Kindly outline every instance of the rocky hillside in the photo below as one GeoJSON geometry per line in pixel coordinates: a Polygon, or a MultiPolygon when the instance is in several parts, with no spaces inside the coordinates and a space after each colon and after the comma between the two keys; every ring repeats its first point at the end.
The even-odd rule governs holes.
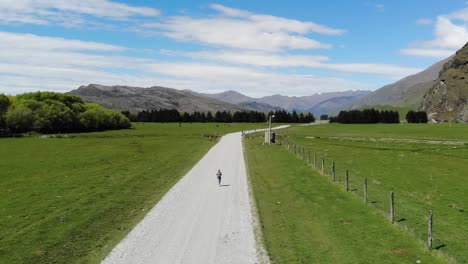
{"type": "Polygon", "coordinates": [[[195,94],[191,92],[162,87],[156,87],[144,88],[124,86],[106,86],[95,84],[91,84],[87,86],[82,86],[77,89],[70,92],[81,97],[86,102],[97,103],[107,108],[122,110],[138,111],[152,109],[176,109],[181,112],[191,112],[198,111],[202,112],[230,111],[246,110],[243,107],[215,99],[195,94]]]}
{"type": "Polygon", "coordinates": [[[455,121],[468,123],[468,42],[463,48],[459,50],[451,60],[445,63],[436,82],[429,90],[425,96],[421,105],[421,109],[425,110],[433,121],[442,122],[455,121]]]}
{"type": "Polygon", "coordinates": [[[420,105],[424,96],[430,88],[434,85],[437,78],[444,65],[450,58],[448,58],[433,65],[421,72],[404,78],[392,84],[383,87],[350,104],[348,108],[357,109],[364,107],[362,106],[385,105],[389,105],[399,107],[407,107],[417,109],[420,105]]]}

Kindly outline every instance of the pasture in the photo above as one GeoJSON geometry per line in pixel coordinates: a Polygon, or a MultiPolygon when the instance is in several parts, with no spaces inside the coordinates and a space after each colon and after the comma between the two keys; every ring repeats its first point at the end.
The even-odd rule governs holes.
{"type": "MultiPolygon", "coordinates": [[[[321,170],[321,159],[325,158],[325,175],[332,175],[332,162],[336,162],[336,184],[344,186],[345,170],[349,170],[350,192],[363,202],[363,193],[364,177],[368,180],[368,207],[372,208],[384,217],[388,217],[390,203],[389,192],[395,192],[395,226],[409,234],[423,246],[426,245],[429,209],[434,211],[434,231],[433,254],[443,255],[448,262],[468,263],[468,195],[468,126],[461,124],[439,124],[351,125],[329,124],[316,126],[297,126],[284,131],[283,136],[305,151],[316,155],[318,171],[321,170]]],[[[330,176],[326,176],[327,180],[331,181],[330,176]]],[[[287,168],[294,170],[291,165],[287,168]]]]}
{"type": "Polygon", "coordinates": [[[418,259],[422,263],[445,263],[443,259],[428,251],[408,234],[402,230],[389,224],[383,216],[372,208],[364,204],[353,194],[345,191],[339,186],[333,183],[326,177],[321,175],[296,156],[280,145],[262,146],[259,137],[250,136],[245,139],[250,179],[256,202],[265,243],[271,259],[275,263],[417,263],[418,259]]]}
{"type": "Polygon", "coordinates": [[[62,135],[58,138],[42,138],[38,135],[21,138],[0,138],[0,263],[99,263],[107,254],[145,215],[182,176],[216,143],[219,136],[231,132],[265,127],[265,124],[163,124],[146,123],[134,124],[132,129],[93,133],[62,135]]]}

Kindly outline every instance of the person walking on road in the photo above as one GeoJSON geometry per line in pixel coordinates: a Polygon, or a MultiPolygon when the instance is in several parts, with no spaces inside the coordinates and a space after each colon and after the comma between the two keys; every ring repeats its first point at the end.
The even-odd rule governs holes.
{"type": "Polygon", "coordinates": [[[218,179],[218,184],[220,187],[221,183],[221,180],[222,174],[219,168],[218,171],[216,174],[216,175],[218,179]]]}

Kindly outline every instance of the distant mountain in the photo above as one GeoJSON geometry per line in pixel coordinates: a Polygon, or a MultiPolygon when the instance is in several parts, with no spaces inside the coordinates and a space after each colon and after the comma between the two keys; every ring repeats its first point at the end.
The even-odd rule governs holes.
{"type": "Polygon", "coordinates": [[[443,66],[451,58],[447,58],[431,66],[427,69],[421,72],[404,78],[392,84],[383,87],[373,92],[350,104],[348,108],[356,109],[361,108],[364,106],[383,105],[388,105],[400,107],[407,107],[417,109],[421,104],[423,97],[434,84],[439,75],[439,72],[442,70],[443,66]]]}
{"type": "Polygon", "coordinates": [[[217,99],[223,101],[228,102],[233,104],[237,104],[246,102],[250,102],[255,101],[255,99],[251,97],[249,97],[238,92],[231,90],[223,92],[214,94],[202,94],[202,95],[217,99]]]}
{"type": "Polygon", "coordinates": [[[455,121],[468,123],[468,42],[464,47],[457,52],[454,57],[443,65],[437,80],[424,97],[421,105],[421,109],[427,112],[430,119],[440,122],[455,121]]]}
{"type": "Polygon", "coordinates": [[[281,95],[275,95],[256,98],[249,97],[234,91],[229,91],[216,94],[204,94],[204,95],[222,100],[227,102],[244,106],[248,105],[252,106],[254,101],[260,106],[269,106],[275,109],[284,109],[288,111],[308,112],[311,111],[317,115],[334,112],[342,108],[346,104],[352,101],[356,100],[371,92],[359,90],[357,91],[350,91],[316,94],[309,96],[293,97],[281,95]],[[316,106],[328,100],[332,100],[328,103],[319,108],[313,108],[316,106]],[[332,99],[336,99],[334,104],[332,99]]]}
{"type": "Polygon", "coordinates": [[[251,101],[247,102],[244,102],[238,103],[238,105],[246,109],[254,111],[263,112],[278,111],[283,110],[282,108],[278,107],[271,106],[271,105],[255,101],[251,101]]]}
{"type": "Polygon", "coordinates": [[[316,115],[328,114],[330,115],[337,114],[339,111],[344,109],[343,106],[345,106],[356,100],[356,96],[342,96],[340,97],[334,97],[321,102],[315,105],[311,108],[306,110],[306,112],[310,112],[315,114],[316,115]]]}
{"type": "Polygon", "coordinates": [[[350,102],[368,94],[371,91],[350,91],[315,94],[310,96],[294,97],[279,95],[267,96],[260,98],[255,98],[247,96],[233,90],[215,94],[209,94],[199,93],[189,90],[178,90],[170,88],[154,86],[155,87],[145,88],[125,86],[107,86],[95,84],[91,84],[87,86],[82,86],[77,89],[70,92],[72,94],[79,95],[84,101],[96,103],[108,108],[123,110],[137,111],[162,108],[167,109],[176,109],[182,112],[191,112],[196,111],[205,112],[209,111],[213,112],[218,111],[235,111],[248,110],[266,112],[280,110],[303,112],[311,112],[316,115],[333,113],[343,108],[343,106],[350,102]]]}
{"type": "Polygon", "coordinates": [[[156,87],[144,88],[124,86],[106,86],[95,84],[91,84],[87,86],[82,86],[77,89],[70,92],[81,97],[86,102],[97,103],[105,107],[113,109],[124,110],[137,111],[153,109],[176,109],[181,112],[191,112],[198,111],[202,112],[230,111],[240,111],[246,109],[238,105],[232,104],[212,98],[207,97],[188,91],[184,91],[163,87],[156,87]]]}

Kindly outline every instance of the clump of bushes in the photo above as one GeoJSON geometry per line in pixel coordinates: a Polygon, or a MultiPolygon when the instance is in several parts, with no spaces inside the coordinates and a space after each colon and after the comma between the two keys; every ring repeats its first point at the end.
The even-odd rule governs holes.
{"type": "Polygon", "coordinates": [[[33,131],[43,133],[55,133],[86,132],[130,128],[131,124],[127,117],[117,111],[106,109],[96,104],[92,104],[84,103],[80,97],[73,95],[51,92],[35,92],[33,93],[27,93],[16,96],[14,102],[4,94],[0,94],[0,134],[13,134],[33,131]]]}
{"type": "Polygon", "coordinates": [[[427,113],[424,111],[412,111],[412,110],[408,112],[406,116],[406,119],[408,123],[427,123],[428,121],[427,113]]]}
{"type": "Polygon", "coordinates": [[[362,124],[383,123],[400,123],[399,112],[390,110],[390,111],[385,110],[381,111],[373,109],[356,110],[346,111],[342,111],[335,117],[330,117],[330,122],[333,123],[356,124],[362,124]]]}

